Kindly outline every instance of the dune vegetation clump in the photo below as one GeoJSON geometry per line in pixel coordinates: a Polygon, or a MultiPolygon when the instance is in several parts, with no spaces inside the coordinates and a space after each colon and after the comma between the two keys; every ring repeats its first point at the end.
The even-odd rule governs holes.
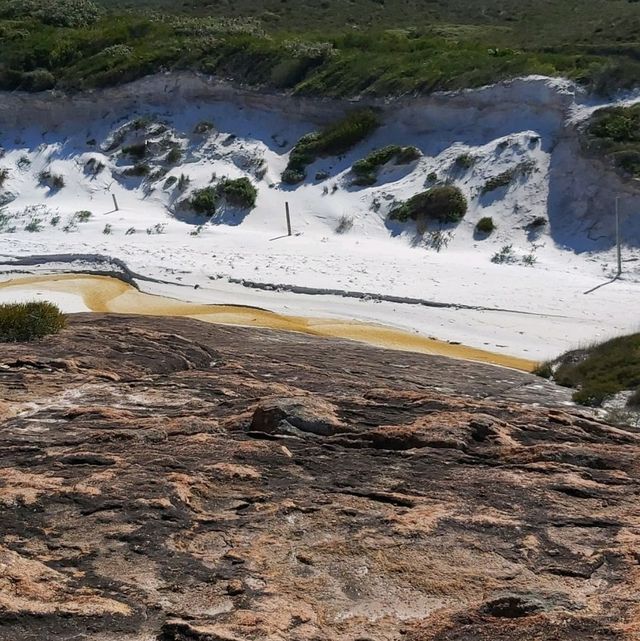
{"type": "Polygon", "coordinates": [[[400,205],[391,210],[388,218],[402,222],[421,219],[431,220],[443,223],[457,223],[466,215],[468,205],[466,198],[460,189],[452,184],[433,187],[423,192],[416,194],[400,205]]]}
{"type": "Polygon", "coordinates": [[[594,113],[586,129],[587,144],[592,149],[611,159],[616,166],[626,173],[636,177],[640,177],[640,103],[627,107],[613,107],[601,109],[594,113]]]}
{"type": "Polygon", "coordinates": [[[386,164],[393,161],[397,165],[405,165],[415,161],[421,157],[421,153],[417,148],[412,146],[404,147],[397,145],[390,145],[375,150],[364,158],[357,161],[352,165],[351,170],[356,177],[354,181],[355,185],[373,185],[377,180],[379,170],[386,164]]]}
{"type": "Polygon", "coordinates": [[[255,207],[258,191],[247,177],[243,177],[238,179],[223,178],[216,186],[210,186],[195,191],[192,195],[189,204],[192,210],[199,214],[207,216],[213,216],[216,212],[218,205],[221,201],[225,201],[228,205],[242,209],[251,209],[255,207]]]}
{"type": "Polygon", "coordinates": [[[296,184],[306,179],[306,167],[320,157],[333,156],[344,154],[372,133],[380,124],[378,117],[371,109],[353,111],[336,123],[327,127],[319,132],[313,132],[302,137],[296,144],[290,153],[288,165],[282,175],[282,181],[288,184],[296,184]]]}

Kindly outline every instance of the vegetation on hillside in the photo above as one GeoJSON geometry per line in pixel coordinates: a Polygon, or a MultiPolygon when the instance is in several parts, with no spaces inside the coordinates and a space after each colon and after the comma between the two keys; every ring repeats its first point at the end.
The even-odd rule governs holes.
{"type": "Polygon", "coordinates": [[[371,185],[375,183],[377,179],[379,170],[386,164],[392,161],[397,165],[405,165],[417,160],[421,157],[421,152],[415,147],[402,147],[398,145],[390,145],[375,150],[364,158],[357,161],[352,165],[351,170],[356,176],[354,183],[358,185],[371,185]]]}
{"type": "Polygon", "coordinates": [[[640,103],[629,107],[615,107],[600,109],[593,114],[585,130],[587,144],[592,150],[609,158],[620,169],[626,173],[636,177],[640,177],[640,103]]]}
{"type": "Polygon", "coordinates": [[[607,399],[622,391],[629,391],[633,392],[628,402],[630,406],[640,406],[640,333],[615,338],[599,344],[566,353],[558,359],[540,366],[538,373],[546,377],[552,377],[558,384],[577,389],[573,397],[576,402],[590,406],[600,406],[607,399]]]}
{"type": "Polygon", "coordinates": [[[495,224],[492,217],[482,217],[477,223],[475,228],[476,232],[480,234],[487,235],[491,234],[496,228],[495,224]]]}
{"type": "Polygon", "coordinates": [[[0,0],[0,88],[38,91],[53,87],[75,89],[120,84],[163,69],[191,69],[245,83],[313,95],[340,96],[365,94],[388,95],[475,86],[522,74],[566,75],[603,92],[635,84],[640,76],[640,17],[637,4],[623,0],[549,0],[543,4],[527,0],[488,0],[482,3],[454,0],[443,3],[410,2],[406,0],[353,0],[348,3],[332,0],[312,4],[309,0],[236,0],[232,2],[145,0],[0,0]]]}
{"type": "Polygon", "coordinates": [[[367,109],[353,111],[349,113],[342,119],[319,132],[313,132],[302,137],[296,144],[290,153],[288,164],[282,175],[282,181],[289,184],[295,184],[303,181],[306,177],[306,167],[315,161],[318,157],[341,155],[363,140],[375,130],[380,124],[377,115],[372,111],[367,109]]]}
{"type": "Polygon", "coordinates": [[[389,215],[390,219],[402,222],[423,219],[436,221],[442,223],[455,223],[460,221],[467,212],[467,200],[459,188],[452,185],[440,185],[415,195],[391,211],[389,215]]]}
{"type": "Polygon", "coordinates": [[[0,304],[0,342],[24,342],[34,340],[41,337],[58,332],[65,327],[66,321],[65,317],[57,306],[48,302],[28,302],[24,303],[0,304]]]}
{"type": "Polygon", "coordinates": [[[194,191],[188,202],[191,209],[195,212],[199,214],[211,217],[215,214],[219,203],[223,200],[230,205],[242,209],[252,209],[255,205],[257,197],[257,190],[248,178],[244,177],[237,179],[223,178],[215,187],[211,186],[194,191]]]}

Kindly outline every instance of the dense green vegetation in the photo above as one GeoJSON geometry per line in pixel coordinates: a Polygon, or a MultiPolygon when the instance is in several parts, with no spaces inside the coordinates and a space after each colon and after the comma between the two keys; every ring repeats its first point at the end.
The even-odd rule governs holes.
{"type": "Polygon", "coordinates": [[[396,145],[390,145],[375,150],[364,158],[357,161],[352,165],[351,170],[356,176],[354,183],[358,185],[371,185],[375,183],[377,179],[378,171],[386,164],[392,161],[398,165],[402,165],[410,163],[420,158],[421,152],[415,147],[403,147],[396,145]]]}
{"type": "Polygon", "coordinates": [[[390,219],[405,222],[410,219],[414,220],[423,219],[432,220],[442,223],[455,223],[460,221],[467,212],[467,201],[460,189],[452,185],[440,185],[415,195],[391,211],[389,215],[390,219]]]}
{"type": "Polygon", "coordinates": [[[593,150],[610,158],[618,168],[631,175],[640,177],[640,105],[634,105],[629,107],[616,107],[601,109],[595,112],[591,118],[585,132],[588,146],[593,150]]]}
{"type": "Polygon", "coordinates": [[[243,177],[238,179],[224,179],[217,185],[216,190],[218,196],[224,198],[230,205],[245,209],[250,209],[255,207],[257,196],[257,190],[247,177],[243,177]]]}
{"type": "Polygon", "coordinates": [[[212,216],[216,213],[217,206],[220,201],[224,199],[229,205],[243,209],[250,209],[255,206],[257,195],[257,190],[247,177],[237,179],[232,179],[224,178],[214,187],[212,186],[200,189],[195,191],[188,202],[192,210],[201,215],[212,216]]]}
{"type": "Polygon", "coordinates": [[[496,228],[495,224],[492,217],[482,217],[478,222],[475,228],[478,233],[488,235],[492,233],[496,228]]]}
{"type": "Polygon", "coordinates": [[[25,303],[0,304],[0,342],[24,342],[33,340],[47,335],[56,333],[65,327],[66,321],[65,317],[57,306],[48,302],[29,302],[25,303]]]}
{"type": "Polygon", "coordinates": [[[214,187],[207,187],[195,191],[191,197],[189,203],[191,208],[195,212],[202,215],[211,216],[215,214],[218,198],[216,190],[214,187]]]}
{"type": "Polygon", "coordinates": [[[555,381],[561,385],[578,389],[573,396],[575,401],[588,406],[599,406],[608,398],[622,391],[628,390],[634,392],[629,401],[629,405],[640,406],[640,333],[620,337],[583,349],[569,352],[553,362],[543,364],[537,373],[548,377],[552,375],[555,381]]]}
{"type": "Polygon", "coordinates": [[[398,94],[478,85],[525,73],[564,74],[603,92],[634,84],[640,76],[640,14],[637,3],[625,0],[501,0],[432,2],[425,0],[322,0],[236,0],[229,2],[206,0],[67,0],[0,0],[0,88],[36,91],[55,86],[68,89],[114,85],[165,69],[192,69],[246,83],[321,95],[398,94]]]}
{"type": "Polygon", "coordinates": [[[282,181],[289,184],[295,184],[303,181],[306,177],[306,167],[320,157],[339,155],[344,153],[363,140],[380,125],[377,115],[372,111],[367,109],[352,111],[339,121],[318,132],[313,132],[302,137],[296,144],[290,154],[287,167],[282,175],[282,181]]]}

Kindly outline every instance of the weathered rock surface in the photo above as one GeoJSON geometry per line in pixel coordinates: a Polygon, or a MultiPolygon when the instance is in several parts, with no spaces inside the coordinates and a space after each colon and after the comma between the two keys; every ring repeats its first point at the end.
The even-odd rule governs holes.
{"type": "Polygon", "coordinates": [[[241,639],[462,641],[567,640],[640,639],[639,431],[608,426],[567,404],[567,392],[527,375],[498,368],[271,331],[219,327],[178,319],[78,315],[61,334],[33,344],[0,346],[0,641],[213,641],[241,639]]]}

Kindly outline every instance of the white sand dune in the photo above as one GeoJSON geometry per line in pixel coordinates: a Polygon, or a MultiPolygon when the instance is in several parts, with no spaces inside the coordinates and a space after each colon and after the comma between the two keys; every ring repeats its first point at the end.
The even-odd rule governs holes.
{"type": "MultiPolygon", "coordinates": [[[[598,105],[567,82],[534,77],[477,90],[381,106],[385,124],[370,138],[342,157],[321,159],[308,168],[308,181],[294,189],[278,182],[293,143],[303,134],[335,118],[346,106],[335,102],[324,105],[206,87],[203,81],[155,78],[125,88],[74,99],[9,96],[0,112],[2,167],[10,171],[2,190],[5,205],[0,218],[0,268],[8,278],[14,272],[110,271],[86,256],[95,254],[122,260],[131,271],[153,279],[136,281],[143,291],[200,303],[252,305],[288,315],[361,320],[532,360],[543,359],[578,344],[638,329],[640,318],[640,190],[581,153],[575,127],[598,105]],[[442,230],[448,243],[436,252],[433,235],[418,236],[414,226],[397,227],[386,222],[391,205],[427,188],[432,174],[459,185],[469,200],[469,211],[461,224],[442,230]],[[258,189],[257,207],[249,213],[226,209],[210,220],[179,212],[176,202],[221,177],[249,177],[258,189]],[[148,119],[137,131],[128,126],[127,145],[142,139],[150,141],[152,172],[163,167],[162,139],[181,145],[183,160],[154,182],[120,175],[133,162],[109,147],[120,128],[143,116],[148,119]],[[410,167],[385,167],[373,187],[351,187],[350,165],[373,149],[389,144],[416,145],[424,156],[410,167]],[[615,269],[613,201],[621,194],[625,278],[608,283],[615,269]],[[482,195],[486,180],[524,163],[529,168],[506,188],[482,195]],[[479,238],[474,231],[478,219],[491,215],[498,228],[489,238],[479,238]],[[63,176],[65,187],[53,190],[41,183],[40,172],[63,176]],[[182,194],[164,184],[167,177],[189,176],[189,185],[182,194]],[[511,246],[511,264],[493,264],[491,258],[505,246],[511,246]],[[284,202],[290,203],[295,235],[285,237],[284,202]],[[35,255],[50,256],[29,265],[11,265],[13,259],[35,255]],[[455,162],[462,153],[475,157],[472,167],[462,170],[455,162]],[[210,121],[215,128],[203,135],[193,133],[198,122],[210,121]],[[343,216],[352,221],[348,233],[335,232],[343,216]],[[536,233],[529,225],[538,216],[549,222],[536,233]],[[91,159],[105,167],[94,176],[86,162],[91,159]],[[355,298],[325,291],[366,293],[374,296],[355,298]],[[92,213],[85,223],[75,214],[82,209],[92,213]],[[294,293],[297,286],[326,293],[294,293]],[[400,302],[401,298],[420,299],[424,304],[400,302]],[[56,260],[55,256],[77,257],[76,261],[56,260]],[[330,178],[316,181],[318,171],[330,178]]],[[[79,299],[58,292],[57,299],[68,312],[81,310],[79,299]]]]}

